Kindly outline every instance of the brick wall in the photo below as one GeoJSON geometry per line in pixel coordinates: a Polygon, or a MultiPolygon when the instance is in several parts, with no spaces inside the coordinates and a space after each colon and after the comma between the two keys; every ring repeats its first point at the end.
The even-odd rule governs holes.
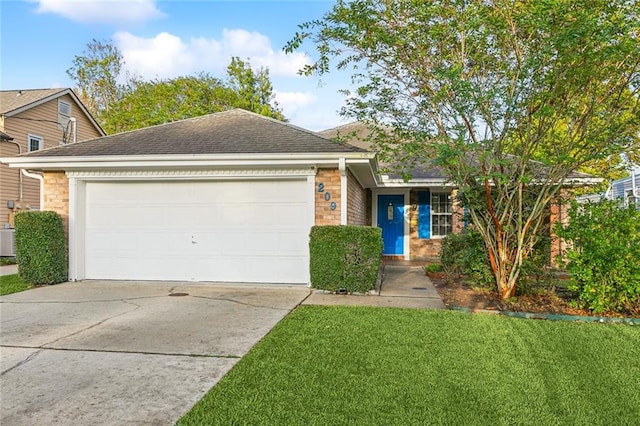
{"type": "Polygon", "coordinates": [[[461,233],[464,229],[464,207],[460,201],[456,199],[457,190],[453,189],[451,194],[452,200],[452,213],[453,211],[452,220],[452,227],[454,233],[461,233]]]}
{"type": "Polygon", "coordinates": [[[341,183],[339,170],[336,168],[334,169],[319,169],[316,176],[315,201],[315,225],[323,226],[326,225],[340,225],[340,219],[341,213],[340,202],[341,194],[340,196],[341,183]],[[331,211],[331,203],[336,202],[336,208],[331,211]],[[323,192],[317,192],[321,183],[323,186],[323,192]],[[324,198],[327,192],[331,197],[329,201],[324,198]]]}
{"type": "Polygon", "coordinates": [[[551,204],[549,208],[549,221],[551,241],[551,257],[550,261],[553,266],[558,266],[556,259],[560,254],[563,258],[566,252],[567,246],[565,241],[557,236],[553,230],[555,223],[559,222],[567,226],[569,218],[568,214],[569,198],[566,190],[561,190],[560,195],[551,204]]]}
{"type": "Polygon", "coordinates": [[[347,225],[357,225],[366,226],[371,224],[371,197],[369,191],[361,186],[353,174],[349,171],[347,171],[347,192],[348,196],[347,201],[347,225]]]}
{"type": "Polygon", "coordinates": [[[422,259],[439,257],[441,241],[440,239],[422,239],[418,237],[418,192],[413,190],[410,193],[409,219],[410,223],[410,253],[411,259],[422,259]]]}
{"type": "Polygon", "coordinates": [[[55,211],[62,216],[65,226],[65,230],[68,230],[69,200],[69,186],[68,179],[65,172],[59,172],[44,172],[44,203],[43,210],[55,211]]]}

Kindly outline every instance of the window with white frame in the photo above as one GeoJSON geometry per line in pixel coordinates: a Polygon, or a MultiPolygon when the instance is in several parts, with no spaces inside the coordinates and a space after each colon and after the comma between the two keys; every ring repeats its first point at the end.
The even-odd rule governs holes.
{"type": "Polygon", "coordinates": [[[44,145],[44,141],[43,137],[35,135],[29,134],[28,137],[27,145],[28,149],[29,152],[43,149],[44,145]]]}
{"type": "Polygon", "coordinates": [[[432,237],[443,237],[452,233],[453,229],[452,210],[452,199],[450,193],[431,193],[431,233],[432,237]]]}

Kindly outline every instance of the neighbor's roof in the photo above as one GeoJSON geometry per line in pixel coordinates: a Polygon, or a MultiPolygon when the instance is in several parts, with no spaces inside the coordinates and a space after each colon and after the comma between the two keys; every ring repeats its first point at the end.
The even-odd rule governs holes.
{"type": "Polygon", "coordinates": [[[57,88],[53,89],[40,89],[18,90],[6,90],[0,91],[0,114],[10,114],[14,111],[38,102],[48,98],[55,98],[58,93],[68,90],[64,88],[57,88]]]}
{"type": "Polygon", "coordinates": [[[12,90],[6,90],[0,91],[0,114],[9,117],[47,102],[65,95],[69,95],[76,103],[82,112],[102,135],[106,134],[99,124],[76,95],[70,88],[51,88],[49,89],[34,89],[12,90]]]}
{"type": "Polygon", "coordinates": [[[277,120],[240,109],[232,110],[183,120],[89,140],[59,147],[23,154],[24,157],[48,157],[150,155],[244,154],[332,153],[367,152],[349,145],[336,143],[313,132],[277,120]]]}

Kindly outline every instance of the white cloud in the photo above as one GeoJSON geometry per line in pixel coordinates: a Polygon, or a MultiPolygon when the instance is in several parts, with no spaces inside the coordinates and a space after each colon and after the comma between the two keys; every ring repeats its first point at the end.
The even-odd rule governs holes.
{"type": "Polygon", "coordinates": [[[164,32],[149,38],[139,37],[127,32],[118,32],[112,37],[123,55],[128,73],[147,78],[170,78],[202,71],[220,74],[224,72],[232,56],[237,56],[244,60],[248,59],[254,69],[266,66],[272,76],[295,76],[298,70],[310,61],[306,54],[298,53],[287,55],[280,51],[274,51],[269,38],[262,34],[241,29],[229,30],[225,28],[220,39],[199,37],[185,40],[175,35],[164,32]]]}
{"type": "Polygon", "coordinates": [[[135,24],[166,16],[156,6],[154,0],[93,0],[89,1],[77,0],[28,0],[38,4],[37,13],[50,13],[59,15],[76,22],[85,23],[135,24]]]}
{"type": "Polygon", "coordinates": [[[135,36],[127,32],[115,33],[114,40],[122,53],[127,71],[134,75],[140,76],[147,79],[173,77],[189,73],[195,64],[196,58],[180,38],[165,32],[159,34],[153,38],[148,39],[135,36]]]}
{"type": "Polygon", "coordinates": [[[309,93],[303,92],[285,92],[274,90],[275,99],[279,105],[284,109],[292,112],[300,108],[306,107],[316,102],[317,99],[315,95],[309,93]]]}

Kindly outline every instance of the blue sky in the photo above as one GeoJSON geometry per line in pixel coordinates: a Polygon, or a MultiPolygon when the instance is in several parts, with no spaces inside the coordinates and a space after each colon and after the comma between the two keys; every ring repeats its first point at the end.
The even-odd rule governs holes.
{"type": "Polygon", "coordinates": [[[0,86],[1,90],[59,87],[71,87],[72,83],[65,72],[72,64],[74,56],[81,54],[92,39],[111,40],[123,53],[127,70],[148,79],[177,77],[204,71],[221,78],[225,77],[227,65],[232,55],[248,60],[256,70],[262,66],[269,68],[278,103],[293,124],[313,130],[320,130],[336,126],[346,122],[338,114],[344,98],[337,90],[348,87],[349,75],[335,72],[321,78],[298,76],[296,71],[315,57],[314,45],[309,44],[295,54],[285,55],[282,48],[297,30],[298,24],[319,18],[332,7],[333,1],[316,0],[296,1],[212,1],[94,0],[0,0],[0,86]]]}

